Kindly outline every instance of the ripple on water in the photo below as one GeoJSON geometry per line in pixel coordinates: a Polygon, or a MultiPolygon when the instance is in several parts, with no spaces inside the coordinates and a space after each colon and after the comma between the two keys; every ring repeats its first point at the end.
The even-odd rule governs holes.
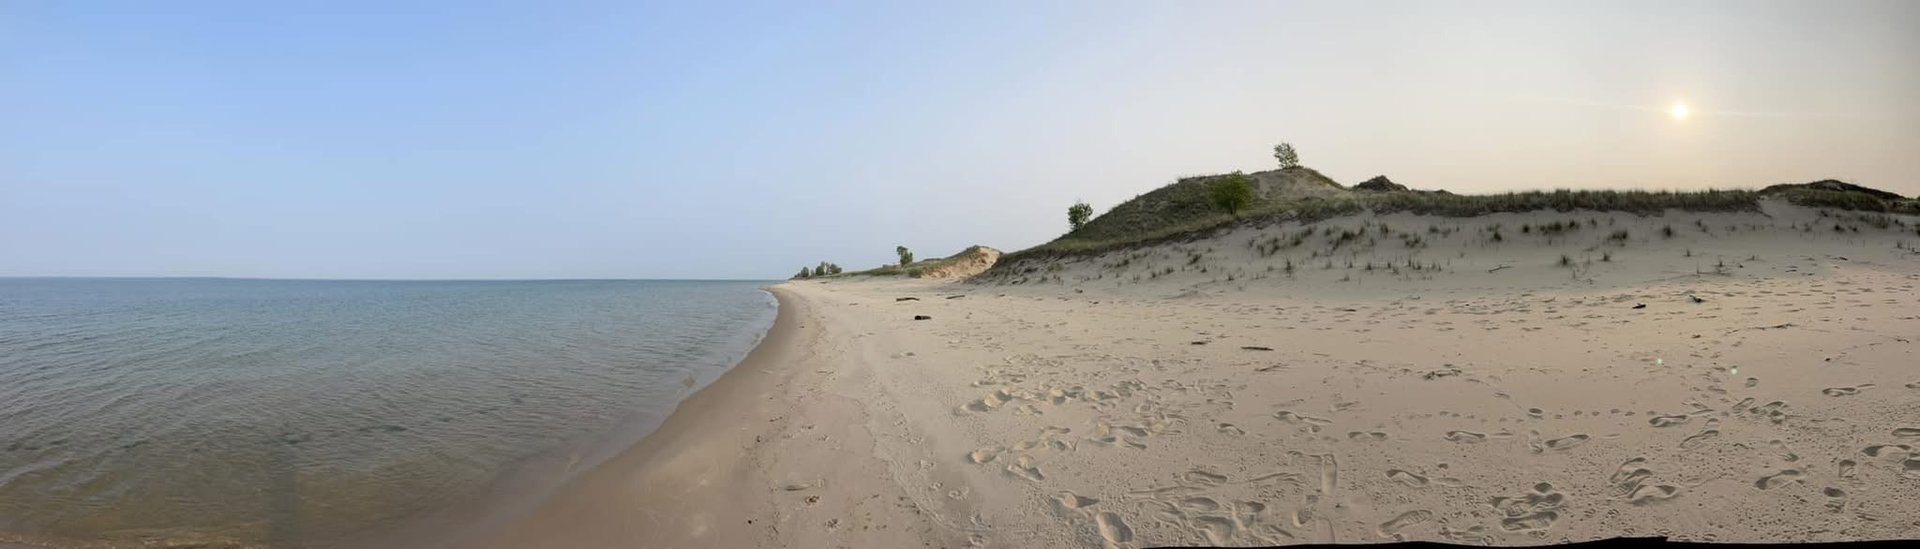
{"type": "Polygon", "coordinates": [[[707,381],[744,355],[773,319],[773,300],[753,282],[593,281],[509,282],[365,282],[166,279],[0,279],[0,385],[0,529],[0,538],[96,541],[100,532],[130,532],[204,543],[298,543],[376,527],[402,516],[472,498],[511,465],[559,447],[598,442],[618,447],[664,416],[686,390],[685,379],[707,381]]]}

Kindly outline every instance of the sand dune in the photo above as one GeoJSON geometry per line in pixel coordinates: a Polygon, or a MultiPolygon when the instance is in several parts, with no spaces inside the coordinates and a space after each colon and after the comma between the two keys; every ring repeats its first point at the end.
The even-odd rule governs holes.
{"type": "MultiPolygon", "coordinates": [[[[1235,545],[1416,540],[1517,545],[1645,534],[1720,541],[1813,541],[1920,537],[1920,378],[1913,339],[1920,334],[1919,220],[1827,213],[1770,202],[1758,213],[1650,215],[1542,212],[1455,219],[1394,215],[1240,230],[1199,241],[1035,265],[1032,271],[987,282],[868,279],[793,282],[781,285],[783,320],[818,334],[792,342],[792,359],[727,374],[777,380],[749,404],[767,418],[677,414],[672,422],[718,432],[717,464],[741,460],[725,488],[738,506],[699,510],[710,529],[673,538],[678,546],[724,541],[763,546],[1076,546],[1235,545]]],[[[602,494],[587,499],[604,508],[671,507],[642,493],[615,503],[602,494]]],[[[694,524],[654,512],[652,524],[694,524]]]]}

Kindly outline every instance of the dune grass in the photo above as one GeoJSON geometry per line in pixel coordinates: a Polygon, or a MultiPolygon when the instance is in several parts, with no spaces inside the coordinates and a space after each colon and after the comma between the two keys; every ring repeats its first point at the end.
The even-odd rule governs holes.
{"type": "Polygon", "coordinates": [[[1216,231],[1243,224],[1260,226],[1292,221],[1304,223],[1370,211],[1381,214],[1402,212],[1449,217],[1469,217],[1506,212],[1524,212],[1546,210],[1565,212],[1580,210],[1655,214],[1668,210],[1731,212],[1757,210],[1760,194],[1745,190],[1680,192],[1666,191],[1585,191],[1559,190],[1480,195],[1405,192],[1356,194],[1328,198],[1310,197],[1259,203],[1237,218],[1219,210],[1201,209],[1189,212],[1167,212],[1162,215],[1187,214],[1179,221],[1158,223],[1159,227],[1135,232],[1107,231],[1096,233],[1076,231],[1051,242],[1002,256],[1000,264],[1009,265],[1024,259],[1091,254],[1146,245],[1203,238],[1216,231]]]}
{"type": "Polygon", "coordinates": [[[1240,175],[1224,174],[1183,177],[1174,182],[1119,204],[1071,232],[1063,238],[1084,241],[1124,240],[1148,235],[1179,234],[1203,227],[1230,222],[1235,218],[1214,204],[1210,192],[1213,184],[1229,178],[1252,177],[1262,190],[1255,193],[1250,204],[1242,213],[1244,217],[1275,204],[1267,195],[1303,192],[1338,193],[1345,190],[1322,174],[1305,166],[1283,170],[1240,175]]]}
{"type": "Polygon", "coordinates": [[[1768,196],[1778,196],[1798,205],[1809,207],[1820,207],[1847,210],[1907,214],[1920,214],[1920,200],[1905,199],[1893,200],[1879,198],[1865,193],[1801,188],[1790,188],[1767,193],[1768,196]]]}

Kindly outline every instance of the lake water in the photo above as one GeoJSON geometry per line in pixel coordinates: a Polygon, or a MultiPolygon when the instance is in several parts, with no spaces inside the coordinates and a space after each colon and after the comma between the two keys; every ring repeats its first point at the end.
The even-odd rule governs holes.
{"type": "Polygon", "coordinates": [[[773,322],[777,304],[759,282],[667,281],[300,281],[208,279],[0,279],[0,541],[59,547],[147,542],[220,546],[303,546],[384,529],[487,497],[510,472],[557,453],[572,455],[568,470],[582,469],[653,428],[685,396],[743,358],[773,322]]]}

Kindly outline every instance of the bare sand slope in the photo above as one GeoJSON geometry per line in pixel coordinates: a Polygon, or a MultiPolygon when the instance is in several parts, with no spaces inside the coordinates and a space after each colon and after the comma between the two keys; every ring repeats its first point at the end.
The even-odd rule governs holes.
{"type": "MultiPolygon", "coordinates": [[[[1058,263],[994,284],[899,280],[810,281],[782,284],[784,326],[804,326],[786,358],[735,370],[668,423],[682,439],[649,438],[648,445],[709,445],[676,470],[623,456],[564,512],[626,518],[632,529],[683,532],[664,545],[642,535],[577,546],[1072,546],[1239,545],[1412,539],[1513,545],[1641,534],[1724,541],[1807,541],[1920,537],[1920,374],[1913,338],[1920,337],[1920,239],[1907,218],[1885,227],[1774,204],[1765,213],[1655,216],[1544,213],[1447,220],[1400,216],[1337,219],[1307,227],[1246,229],[1205,241],[1058,263]],[[1259,244],[1311,228],[1315,236],[1269,253],[1259,244]],[[638,484],[671,470],[676,492],[638,484]],[[698,531],[660,508],[704,516],[698,531]],[[1356,237],[1331,247],[1346,230],[1371,231],[1371,246],[1356,237]],[[728,392],[728,383],[754,383],[762,389],[728,392]],[[1547,236],[1534,227],[1559,221],[1563,229],[1547,236]]],[[[520,526],[523,540],[570,536],[549,516],[520,526]]]]}

